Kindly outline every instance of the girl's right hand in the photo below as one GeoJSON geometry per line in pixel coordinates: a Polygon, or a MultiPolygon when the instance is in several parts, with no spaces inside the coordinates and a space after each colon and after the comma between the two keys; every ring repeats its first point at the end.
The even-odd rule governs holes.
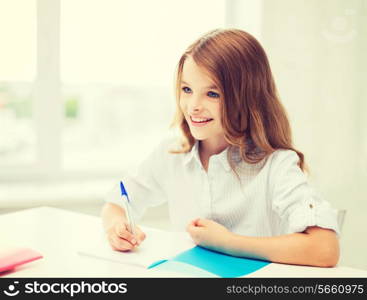
{"type": "Polygon", "coordinates": [[[135,228],[136,234],[132,235],[128,229],[129,227],[127,223],[123,220],[119,221],[115,221],[106,231],[108,241],[111,246],[114,250],[123,251],[129,251],[138,246],[139,246],[146,236],[144,232],[143,233],[137,225],[135,228]]]}

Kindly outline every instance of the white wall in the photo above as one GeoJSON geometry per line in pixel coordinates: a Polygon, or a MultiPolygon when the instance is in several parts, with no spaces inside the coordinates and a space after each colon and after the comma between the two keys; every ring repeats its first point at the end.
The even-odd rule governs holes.
{"type": "Polygon", "coordinates": [[[366,99],[367,55],[367,1],[361,0],[346,1],[340,0],[325,1],[311,0],[305,1],[301,0],[246,0],[233,2],[234,18],[230,23],[254,34],[260,41],[267,52],[281,98],[289,113],[296,147],[303,152],[311,171],[310,180],[334,207],[348,209],[342,236],[342,258],[341,263],[350,266],[367,268],[367,243],[361,241],[367,232],[367,184],[367,108],[366,99]],[[262,27],[255,30],[253,24],[259,23],[262,27]]]}

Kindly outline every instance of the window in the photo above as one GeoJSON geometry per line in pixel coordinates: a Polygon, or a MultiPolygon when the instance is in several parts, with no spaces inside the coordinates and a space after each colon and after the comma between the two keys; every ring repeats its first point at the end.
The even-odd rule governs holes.
{"type": "Polygon", "coordinates": [[[14,164],[20,162],[17,148],[3,139],[6,151],[0,152],[0,164],[9,168],[1,168],[0,175],[8,179],[11,171],[16,178],[38,175],[42,177],[65,176],[76,173],[94,176],[120,174],[126,168],[136,163],[167,133],[175,108],[175,98],[173,89],[174,73],[179,57],[188,45],[205,32],[225,25],[225,0],[176,2],[167,0],[139,2],[128,0],[98,0],[94,1],[50,0],[27,1],[27,6],[22,2],[0,0],[9,10],[2,10],[0,19],[2,23],[1,29],[11,56],[0,58],[8,64],[8,71],[0,71],[1,79],[6,79],[0,86],[0,113],[10,115],[10,106],[12,111],[10,127],[17,129],[24,145],[24,156],[34,163],[33,168],[26,167],[13,169],[14,164]],[[14,37],[22,37],[22,44],[15,44],[14,37]],[[24,67],[29,68],[16,73],[18,65],[24,67]],[[22,35],[9,28],[23,29],[22,35]],[[22,103],[17,113],[15,103],[22,103]],[[19,86],[18,81],[28,83],[19,86]],[[20,63],[23,58],[27,63],[20,63]]]}
{"type": "Polygon", "coordinates": [[[36,158],[36,137],[34,125],[34,118],[32,108],[33,103],[32,98],[36,67],[36,1],[25,1],[18,0],[10,1],[0,0],[0,31],[1,41],[0,70],[0,169],[19,167],[24,167],[35,162],[36,158]],[[18,7],[22,6],[21,11],[18,7]]]}
{"type": "Polygon", "coordinates": [[[224,12],[223,1],[186,1],[184,6],[178,6],[176,1],[146,1],[142,7],[142,2],[113,0],[105,1],[83,1],[63,0],[61,4],[61,72],[63,97],[67,110],[63,134],[64,156],[64,169],[69,170],[106,170],[120,170],[134,163],[147,154],[167,130],[175,109],[175,102],[173,90],[173,75],[180,55],[187,46],[202,33],[216,27],[224,26],[224,12]]]}

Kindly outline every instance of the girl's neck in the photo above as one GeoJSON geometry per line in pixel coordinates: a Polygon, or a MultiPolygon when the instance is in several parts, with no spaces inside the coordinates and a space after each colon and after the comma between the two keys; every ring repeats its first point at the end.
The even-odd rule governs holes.
{"type": "Polygon", "coordinates": [[[205,157],[209,157],[213,155],[218,154],[225,150],[229,145],[227,141],[223,138],[218,139],[214,140],[215,139],[209,139],[201,141],[199,141],[199,152],[205,157]]]}

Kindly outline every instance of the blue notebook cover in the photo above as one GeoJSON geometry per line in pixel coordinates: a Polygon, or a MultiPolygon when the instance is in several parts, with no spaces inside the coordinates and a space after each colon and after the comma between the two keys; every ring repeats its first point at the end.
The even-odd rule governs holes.
{"type": "MultiPolygon", "coordinates": [[[[179,262],[193,266],[200,269],[204,270],[203,274],[213,274],[219,277],[231,278],[236,277],[240,277],[258,270],[271,263],[269,262],[260,260],[236,257],[217,252],[197,246],[181,253],[169,260],[161,260],[156,262],[149,266],[149,268],[157,267],[164,269],[169,269],[179,272],[181,268],[187,274],[187,268],[184,268],[182,264],[172,263],[175,262],[179,262]]],[[[193,275],[197,275],[198,273],[194,271],[193,275]]]]}

